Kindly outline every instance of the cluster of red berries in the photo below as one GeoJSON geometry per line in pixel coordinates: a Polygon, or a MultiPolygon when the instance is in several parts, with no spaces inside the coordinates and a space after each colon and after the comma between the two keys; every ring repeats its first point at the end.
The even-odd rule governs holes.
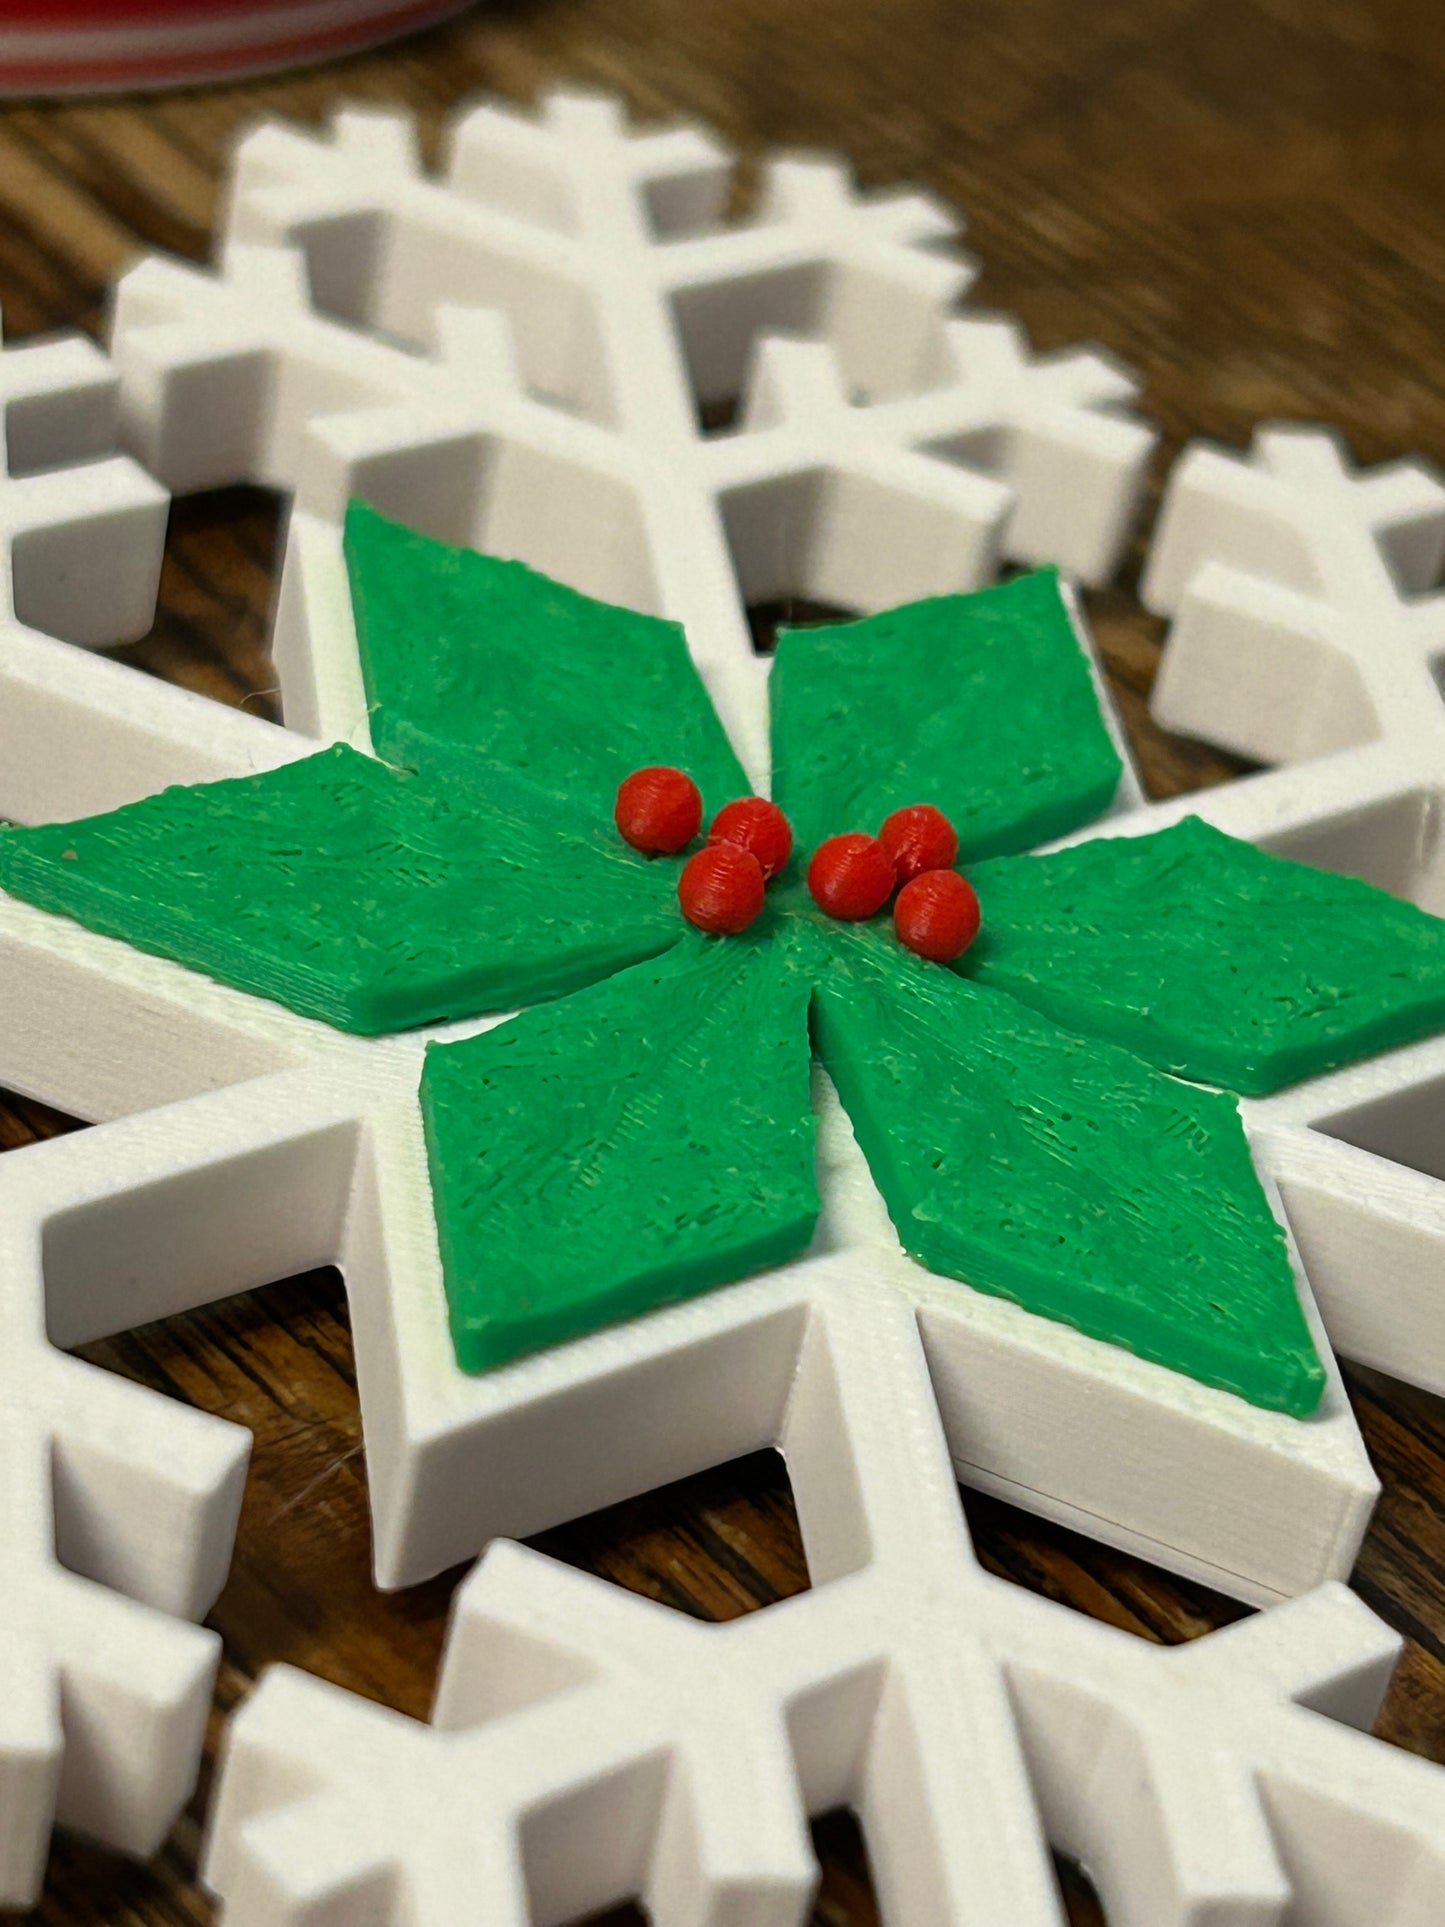
{"type": "MultiPolygon", "coordinates": [[[[764,798],[748,797],[726,804],[713,819],[705,847],[690,856],[679,877],[678,894],[683,914],[698,927],[713,934],[737,934],[751,925],[763,908],[766,882],[786,864],[792,848],[792,832],[782,809],[764,798]]],[[[698,835],[702,821],[702,799],[696,784],[684,772],[667,766],[635,770],[618,788],[614,816],[618,831],[630,846],[646,854],[676,854],[698,835]]]]}
{"type": "MultiPolygon", "coordinates": [[[[979,932],[980,908],[972,887],[954,868],[959,838],[945,814],[924,803],[894,811],[883,824],[877,837],[854,831],[829,838],[815,850],[806,872],[809,891],[824,913],[843,921],[863,921],[877,914],[897,889],[893,918],[901,943],[921,956],[945,963],[964,953],[979,932]]],[[[792,848],[792,831],[781,808],[766,799],[752,796],[726,804],[712,820],[706,845],[688,859],[679,877],[678,896],[683,915],[697,927],[714,934],[736,934],[747,928],[762,910],[767,882],[785,866],[792,848]]],[[[702,827],[702,797],[691,777],[672,767],[650,767],[633,772],[618,788],[614,816],[619,833],[630,846],[646,854],[678,854],[702,827]]]]}
{"type": "MultiPolygon", "coordinates": [[[[854,830],[820,843],[807,867],[807,887],[819,909],[849,924],[875,916],[898,889],[893,918],[901,943],[937,964],[951,964],[979,934],[979,897],[953,866],[958,854],[958,831],[934,804],[912,804],[891,814],[875,837],[854,830]]],[[[792,830],[783,812],[761,796],[744,796],[719,810],[707,832],[707,843],[683,864],[677,899],[688,922],[721,937],[737,937],[761,911],[767,885],[792,854],[792,830]]],[[[695,781],[679,769],[636,769],[618,787],[615,820],[623,840],[648,856],[677,856],[703,827],[703,802],[695,781]]]]}

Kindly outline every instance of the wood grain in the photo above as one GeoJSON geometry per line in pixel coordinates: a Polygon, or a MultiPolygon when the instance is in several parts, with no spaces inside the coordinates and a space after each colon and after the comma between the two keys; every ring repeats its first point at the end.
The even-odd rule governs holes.
{"type": "MultiPolygon", "coordinates": [[[[314,120],[344,96],[413,106],[430,155],[444,114],[479,88],[524,100],[558,77],[618,89],[640,114],[689,113],[710,120],[750,158],[772,144],[842,147],[871,184],[922,179],[969,212],[983,303],[1017,310],[1044,347],[1095,337],[1134,363],[1171,449],[1198,432],[1240,442],[1259,417],[1321,416],[1339,424],[1365,460],[1413,450],[1445,459],[1445,181],[1445,11],[1429,0],[899,0],[717,0],[688,9],[660,0],[494,4],[384,54],[283,80],[141,100],[13,105],[0,111],[0,298],[12,338],[63,325],[101,332],[108,281],[143,247],[204,256],[228,144],[263,113],[314,120]]],[[[369,1584],[366,1488],[344,1297],[335,1275],[318,1273],[89,1350],[97,1362],[250,1427],[257,1440],[232,1578],[212,1617],[226,1644],[217,1715],[236,1706],[263,1665],[284,1659],[415,1715],[425,1715],[454,1574],[394,1598],[369,1584]]],[[[785,1473],[767,1453],[545,1535],[546,1551],[697,1616],[727,1619],[807,1584],[785,1473]]],[[[1355,1577],[1360,1592],[1409,1642],[1379,1729],[1393,1742],[1445,1763],[1445,1407],[1360,1371],[1350,1390],[1386,1492],[1355,1577]]],[[[273,502],[238,489],[176,507],[156,629],[124,659],[219,699],[276,713],[265,639],[279,523],[273,502]]],[[[969,1513],[986,1562],[1012,1579],[1153,1640],[1182,1641],[1238,1615],[1230,1603],[995,1503],[970,1499],[969,1513]]],[[[71,1839],[58,1843],[38,1921],[75,1927],[159,1927],[214,1918],[193,1877],[204,1791],[155,1864],[138,1870],[71,1839]]],[[[1234,766],[1155,730],[1144,708],[1160,640],[1126,577],[1092,607],[1128,726],[1157,795],[1222,779],[1234,766]]],[[[814,1921],[856,1927],[877,1919],[857,1829],[836,1815],[815,1830],[825,1873],[814,1921]]],[[[0,1112],[0,1149],[68,1128],[56,1115],[18,1099],[0,1112]]],[[[1073,1921],[1102,1919],[1081,1878],[1063,1871],[1073,1921]]]]}

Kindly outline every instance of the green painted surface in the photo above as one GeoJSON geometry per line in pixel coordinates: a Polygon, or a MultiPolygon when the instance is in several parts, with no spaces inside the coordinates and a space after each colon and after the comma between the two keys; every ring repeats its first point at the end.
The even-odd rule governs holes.
{"type": "Polygon", "coordinates": [[[797,847],[807,852],[835,832],[876,829],[894,808],[927,801],[944,810],[960,833],[962,863],[1023,850],[1089,822],[1108,807],[1122,768],[1101,715],[1091,674],[1051,569],[973,594],[933,598],[850,624],[781,632],[770,684],[775,795],[792,820],[797,847]]]}
{"type": "Polygon", "coordinates": [[[471,782],[433,783],[338,746],[261,776],[170,790],[99,818],[53,826],[0,831],[0,884],[15,895],[344,1030],[373,1035],[553,996],[664,949],[678,936],[674,865],[652,864],[625,848],[608,821],[596,825],[497,771],[475,766],[471,782]]]}
{"type": "Polygon", "coordinates": [[[518,564],[448,547],[352,504],[345,537],[378,761],[341,747],[258,777],[174,790],[85,823],[0,832],[0,884],[17,896],[341,1029],[370,1035],[558,996],[666,948],[679,934],[675,865],[649,863],[623,846],[611,822],[616,783],[642,763],[672,762],[695,775],[711,809],[749,789],[675,625],[594,602],[518,564]]]}
{"type": "Polygon", "coordinates": [[[1275,857],[1190,818],[1162,832],[1135,838],[1099,838],[1050,855],[1000,861],[969,872],[983,903],[983,934],[959,968],[976,982],[1006,989],[1065,1026],[1120,1043],[1160,1068],[1239,1092],[1261,1094],[1350,1060],[1420,1038],[1445,1023],[1445,923],[1372,886],[1275,857]]]}
{"type": "Polygon", "coordinates": [[[1317,1406],[1325,1378],[1304,1321],[1282,1237],[1256,1177],[1234,1100],[1164,1077],[1127,1052],[1066,1033],[1011,998],[908,955],[882,923],[847,931],[801,910],[790,892],[745,939],[684,939],[675,950],[559,1005],[515,1019],[474,1040],[429,1050],[422,1091],[455,1345],[465,1369],[479,1370],[776,1263],[804,1248],[815,1213],[807,1100],[808,1030],[839,1091],[906,1250],[934,1273],[995,1294],[1258,1404],[1304,1417],[1317,1406]]]}
{"type": "Polygon", "coordinates": [[[635,768],[663,763],[685,769],[702,789],[708,814],[750,789],[689,656],[681,626],[588,598],[514,561],[481,555],[408,530],[357,502],[348,511],[344,541],[376,753],[403,766],[427,767],[430,741],[452,742],[516,773],[564,802],[573,821],[610,825],[616,787],[635,768]]]}
{"type": "Polygon", "coordinates": [[[905,1249],[931,1270],[966,1282],[1269,1408],[1304,1417],[1318,1405],[1325,1379],[1299,1304],[1282,1236],[1258,1183],[1234,1100],[1162,1076],[1122,1050],[1070,1036],[1012,999],[912,957],[875,929],[836,941],[836,962],[819,983],[814,1032],[905,1249]]]}
{"type": "Polygon", "coordinates": [[[772,934],[721,940],[685,936],[673,951],[556,1005],[525,1013],[470,1041],[428,1048],[421,1086],[454,1347],[463,1369],[478,1371],[698,1293],[794,1255],[808,1243],[816,1216],[807,1019],[808,978],[789,967],[788,945],[772,934]]]}

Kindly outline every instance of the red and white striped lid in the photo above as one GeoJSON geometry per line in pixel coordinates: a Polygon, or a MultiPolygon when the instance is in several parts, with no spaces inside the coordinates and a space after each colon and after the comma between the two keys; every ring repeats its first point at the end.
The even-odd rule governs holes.
{"type": "Polygon", "coordinates": [[[0,93],[28,94],[169,86],[224,78],[331,58],[459,12],[468,0],[0,0],[0,93]]]}

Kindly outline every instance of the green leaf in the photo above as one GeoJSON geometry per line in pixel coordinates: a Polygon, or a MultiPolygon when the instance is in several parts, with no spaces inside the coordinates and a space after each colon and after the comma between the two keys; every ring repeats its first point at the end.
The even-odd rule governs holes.
{"type": "Polygon", "coordinates": [[[978,593],[925,600],[850,624],[782,632],[771,679],[773,795],[788,813],[802,851],[839,832],[876,829],[893,809],[926,801],[945,811],[959,831],[963,861],[1020,851],[1076,828],[1106,810],[1117,788],[1122,766],[1100,712],[1093,680],[1053,570],[1045,570],[978,593]]]}
{"type": "Polygon", "coordinates": [[[608,821],[600,825],[471,760],[450,782],[435,784],[340,746],[259,776],[173,789],[103,816],[54,826],[0,831],[0,884],[15,896],[347,1031],[375,1034],[556,995],[666,948],[683,928],[675,899],[676,865],[646,862],[623,845],[608,821]]]}
{"type": "Polygon", "coordinates": [[[839,935],[815,1005],[815,1035],[904,1247],[925,1266],[1266,1407],[1304,1416],[1316,1407],[1325,1381],[1298,1299],[1284,1240],[1260,1187],[1234,1100],[1163,1077],[1126,1052],[1066,1034],[1013,999],[910,956],[881,931],[839,935]]]}
{"type": "Polygon", "coordinates": [[[466,747],[566,802],[572,820],[608,826],[617,785],[632,769],[657,764],[680,766],[700,785],[709,812],[750,789],[689,655],[681,626],[588,598],[518,563],[459,549],[407,529],[357,501],[348,510],[345,539],[354,613],[378,756],[407,765],[423,766],[435,741],[466,747]]]}
{"type": "Polygon", "coordinates": [[[816,1218],[807,1020],[808,977],[791,968],[786,942],[766,934],[719,940],[688,935],[673,951],[556,1005],[529,1012],[464,1043],[431,1046],[425,1059],[422,1100],[453,1339],[461,1367],[476,1372],[781,1262],[807,1245],[816,1218]]]}
{"type": "Polygon", "coordinates": [[[1005,989],[1062,1024],[1121,1044],[1161,1068],[1243,1093],[1263,1093],[1359,1057],[1413,1041],[1445,1024],[1445,922],[1363,882],[1287,862],[1190,818],[1166,830],[1136,838],[1098,838],[1050,855],[998,862],[970,872],[983,908],[983,933],[960,967],[976,981],[1005,989]]]}

